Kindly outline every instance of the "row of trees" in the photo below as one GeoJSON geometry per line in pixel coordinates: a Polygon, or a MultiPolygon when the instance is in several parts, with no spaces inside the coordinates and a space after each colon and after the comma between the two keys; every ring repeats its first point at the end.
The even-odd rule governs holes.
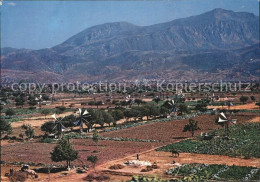
{"type": "MultiPolygon", "coordinates": [[[[159,106],[155,104],[150,104],[146,103],[146,104],[139,106],[128,108],[119,107],[115,109],[110,109],[106,111],[102,109],[88,109],[89,115],[85,120],[84,124],[88,126],[88,130],[93,129],[93,125],[96,124],[100,125],[102,129],[106,123],[109,126],[114,125],[112,126],[116,126],[117,122],[122,119],[124,118],[128,121],[132,118],[135,122],[143,119],[145,116],[147,120],[152,119],[159,117],[167,117],[167,115],[171,113],[171,107],[166,104],[159,106]]],[[[72,127],[74,126],[74,122],[79,119],[74,115],[70,115],[65,117],[62,119],[62,124],[66,127],[72,127]]],[[[53,128],[54,128],[54,124],[53,120],[48,122],[44,123],[41,128],[41,129],[47,133],[51,133],[53,128]]],[[[190,112],[189,111],[188,106],[184,104],[180,104],[177,106],[179,110],[180,115],[181,114],[190,112]]]]}
{"type": "MultiPolygon", "coordinates": [[[[34,106],[38,104],[38,102],[46,100],[44,101],[46,101],[50,99],[48,95],[43,94],[43,95],[40,96],[42,97],[37,96],[37,97],[34,95],[33,94],[27,95],[24,93],[18,93],[14,92],[12,96],[8,96],[12,99],[13,97],[16,105],[17,106],[22,106],[26,104],[26,100],[27,98],[27,102],[30,106],[34,106]]],[[[2,101],[7,102],[8,98],[7,96],[1,98],[2,101]]]]}

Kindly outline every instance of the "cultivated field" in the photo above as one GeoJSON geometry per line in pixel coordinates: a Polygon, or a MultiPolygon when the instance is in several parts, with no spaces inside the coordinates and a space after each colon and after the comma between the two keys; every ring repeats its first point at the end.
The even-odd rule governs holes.
{"type": "MultiPolygon", "coordinates": [[[[222,131],[223,127],[215,123],[219,116],[219,112],[224,112],[229,116],[228,108],[234,111],[233,119],[237,119],[237,125],[241,125],[260,122],[259,114],[257,111],[259,107],[253,102],[249,102],[245,104],[238,103],[240,95],[230,95],[236,104],[230,107],[218,105],[225,99],[224,97],[218,101],[214,101],[215,106],[211,105],[206,106],[209,110],[205,113],[200,113],[194,117],[190,114],[196,115],[195,105],[207,97],[199,94],[190,96],[187,94],[191,99],[184,102],[188,107],[191,113],[175,113],[174,118],[177,114],[184,119],[167,119],[159,115],[151,117],[147,120],[146,116],[141,116],[142,120],[135,121],[135,117],[124,117],[118,120],[115,126],[105,123],[103,127],[97,122],[93,126],[98,132],[99,141],[96,143],[92,140],[93,132],[79,134],[79,127],[72,126],[68,128],[74,131],[64,133],[65,138],[70,138],[70,144],[79,152],[78,159],[71,162],[71,171],[64,170],[48,174],[39,172],[39,179],[30,178],[26,181],[82,181],[86,180],[86,176],[96,175],[106,177],[106,181],[125,181],[129,180],[134,176],[144,176],[150,178],[154,176],[161,179],[169,180],[177,177],[181,179],[186,175],[191,175],[187,172],[180,175],[175,174],[173,168],[187,165],[190,171],[195,167],[204,164],[211,165],[204,168],[216,173],[222,168],[229,166],[230,171],[235,170],[245,170],[240,175],[242,176],[249,171],[260,168],[260,161],[258,157],[254,158],[256,148],[249,149],[252,153],[246,154],[242,144],[244,141],[246,146],[250,148],[250,140],[255,141],[256,137],[250,138],[253,131],[250,130],[248,134],[243,138],[236,139],[236,136],[231,135],[229,141],[220,140],[208,141],[201,141],[201,135],[210,134],[216,129],[222,131]],[[137,159],[137,154],[141,162],[149,162],[152,164],[156,163],[157,169],[147,170],[147,166],[125,165],[126,161],[133,161],[137,159]],[[194,137],[192,137],[191,132],[183,132],[185,125],[189,124],[190,118],[198,122],[199,130],[194,130],[194,137]],[[194,143],[190,144],[190,142],[210,143],[208,148],[214,148],[215,153],[210,153],[199,148],[194,149],[194,143]],[[221,145],[226,145],[225,151],[224,155],[216,151],[212,142],[220,142],[221,145]],[[98,157],[98,159],[95,170],[87,158],[92,155],[98,157]],[[241,155],[229,151],[230,146],[234,144],[242,151],[241,155]],[[82,174],[77,172],[77,168],[82,168],[84,165],[88,168],[87,172],[82,174]],[[174,149],[179,152],[179,157],[173,157],[170,151],[174,149]],[[122,169],[110,169],[115,165],[121,165],[122,169]],[[174,175],[165,173],[170,170],[174,175]],[[195,96],[196,100],[190,100],[195,96]]],[[[43,105],[35,110],[30,110],[28,105],[16,109],[13,102],[9,105],[15,110],[16,114],[7,119],[11,121],[12,133],[8,135],[9,139],[1,140],[2,151],[1,160],[5,162],[2,164],[1,177],[2,181],[8,181],[9,177],[4,177],[5,173],[9,173],[9,169],[12,168],[19,170],[23,164],[29,164],[31,168],[38,171],[49,166],[65,167],[65,162],[53,162],[50,154],[57,145],[57,140],[49,139],[44,141],[44,137],[45,132],[41,130],[41,126],[48,121],[53,121],[51,115],[55,113],[58,107],[62,106],[66,108],[64,112],[56,114],[58,118],[73,115],[77,116],[77,108],[90,108],[107,112],[115,111],[115,107],[119,107],[124,111],[132,111],[131,106],[123,106],[112,104],[112,101],[106,102],[108,98],[112,98],[122,103],[125,99],[125,95],[120,94],[116,94],[112,97],[105,94],[97,94],[86,97],[65,93],[67,94],[58,94],[55,101],[47,105],[43,105]],[[35,133],[33,138],[21,138],[21,134],[25,131],[22,127],[27,124],[31,125],[35,133]],[[93,100],[105,102],[99,106],[82,104],[93,100]],[[50,113],[46,115],[41,114],[42,109],[49,109],[50,113]]],[[[162,100],[157,103],[153,100],[153,96],[145,96],[137,93],[135,97],[147,102],[132,106],[135,110],[150,103],[159,108],[163,105],[166,100],[162,100]]],[[[224,132],[220,132],[219,135],[224,137],[224,132]]],[[[230,124],[231,128],[236,125],[230,124]]],[[[238,132],[243,133],[242,129],[238,132]]],[[[85,130],[88,127],[84,125],[85,130]]],[[[4,109],[8,109],[6,105],[4,109]]]]}

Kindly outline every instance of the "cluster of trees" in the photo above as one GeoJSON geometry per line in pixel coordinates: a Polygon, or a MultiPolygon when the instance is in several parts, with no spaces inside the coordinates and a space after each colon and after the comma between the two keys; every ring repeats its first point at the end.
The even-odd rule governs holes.
{"type": "Polygon", "coordinates": [[[101,101],[90,101],[89,100],[88,105],[94,106],[92,105],[97,106],[98,109],[98,106],[102,105],[104,103],[101,101]]]}
{"type": "Polygon", "coordinates": [[[13,130],[12,129],[10,122],[7,121],[1,117],[0,118],[0,132],[1,134],[5,132],[9,133],[13,130]]]}
{"type": "Polygon", "coordinates": [[[203,112],[207,111],[207,107],[209,103],[209,100],[202,100],[200,101],[196,104],[196,105],[194,109],[197,111],[199,111],[203,112]]]}
{"type": "MultiPolygon", "coordinates": [[[[11,92],[13,93],[4,94],[0,94],[1,96],[1,100],[6,103],[7,103],[9,97],[10,100],[14,100],[17,107],[18,106],[22,106],[26,104],[26,99],[27,101],[27,102],[30,106],[34,106],[38,104],[39,100],[36,99],[36,95],[32,94],[28,94],[21,92],[11,92]]],[[[49,96],[44,94],[43,94],[41,98],[42,102],[44,100],[49,100],[49,96]]],[[[39,97],[38,95],[37,97],[39,97]]]]}
{"type": "MultiPolygon", "coordinates": [[[[74,149],[72,145],[70,144],[69,140],[65,140],[63,139],[59,141],[57,145],[50,154],[51,154],[51,157],[52,161],[57,162],[67,161],[66,162],[67,168],[70,169],[71,161],[78,159],[79,155],[78,156],[79,152],[78,151],[74,149]]],[[[94,155],[89,155],[86,160],[92,163],[94,169],[95,171],[95,166],[98,160],[98,157],[94,155]]]]}
{"type": "Polygon", "coordinates": [[[25,131],[25,135],[29,138],[27,139],[33,138],[35,134],[34,130],[30,124],[28,124],[24,125],[26,124],[22,125],[22,129],[26,130],[25,131]]]}
{"type": "MultiPolygon", "coordinates": [[[[249,99],[249,97],[247,96],[242,96],[241,95],[240,100],[244,105],[249,99]]],[[[250,96],[250,98],[253,102],[254,101],[256,100],[255,96],[250,96]]]]}

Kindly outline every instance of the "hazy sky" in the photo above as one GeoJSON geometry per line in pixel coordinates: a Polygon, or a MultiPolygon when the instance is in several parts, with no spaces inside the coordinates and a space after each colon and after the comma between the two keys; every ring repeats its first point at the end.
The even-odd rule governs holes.
{"type": "Polygon", "coordinates": [[[240,11],[251,12],[259,16],[259,0],[184,0],[152,1],[66,1],[16,1],[4,0],[1,10],[1,47],[27,48],[36,49],[51,47],[63,42],[70,37],[83,30],[94,25],[110,22],[125,21],[138,25],[149,25],[169,21],[183,17],[200,14],[204,12],[209,11],[215,8],[221,8],[236,11],[240,11]]]}

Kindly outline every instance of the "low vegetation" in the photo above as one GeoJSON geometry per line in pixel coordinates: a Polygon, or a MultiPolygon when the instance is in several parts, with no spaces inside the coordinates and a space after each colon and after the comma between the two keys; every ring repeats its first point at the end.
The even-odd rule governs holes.
{"type": "Polygon", "coordinates": [[[184,181],[201,181],[216,180],[220,181],[225,180],[239,180],[248,181],[256,179],[259,177],[260,173],[260,169],[255,167],[234,166],[230,166],[213,164],[209,165],[210,164],[198,164],[194,163],[196,164],[184,164],[181,166],[175,168],[171,168],[165,172],[167,173],[165,174],[176,176],[183,176],[184,181]]]}
{"type": "Polygon", "coordinates": [[[212,154],[224,155],[233,156],[243,156],[247,158],[251,158],[253,157],[260,158],[260,123],[253,123],[249,124],[243,125],[238,125],[230,127],[230,131],[229,138],[224,137],[226,132],[222,129],[213,131],[208,134],[210,136],[216,136],[209,140],[203,140],[204,136],[199,136],[195,139],[190,139],[186,140],[176,143],[165,146],[157,150],[164,151],[168,151],[177,150],[181,152],[195,153],[212,154]]]}

